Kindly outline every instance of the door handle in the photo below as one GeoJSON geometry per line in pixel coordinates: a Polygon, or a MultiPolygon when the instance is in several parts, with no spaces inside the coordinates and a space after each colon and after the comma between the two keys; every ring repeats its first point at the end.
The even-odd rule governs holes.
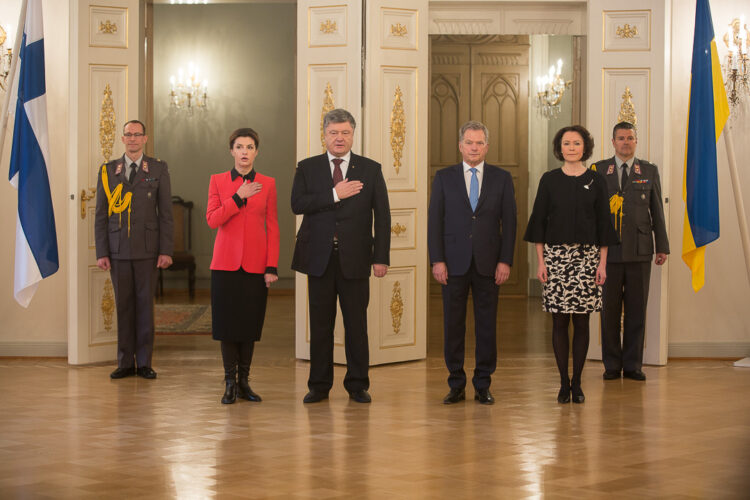
{"type": "Polygon", "coordinates": [[[91,188],[88,190],[90,194],[87,194],[87,189],[82,189],[80,197],[81,197],[81,219],[85,219],[86,215],[86,203],[94,198],[96,193],[96,188],[91,188]]]}

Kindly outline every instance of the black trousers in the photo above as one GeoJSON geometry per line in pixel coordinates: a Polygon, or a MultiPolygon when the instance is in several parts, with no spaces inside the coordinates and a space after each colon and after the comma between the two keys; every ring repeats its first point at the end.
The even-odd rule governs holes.
{"type": "Polygon", "coordinates": [[[110,273],[114,291],[117,312],[118,342],[117,360],[119,368],[144,367],[151,367],[154,338],[154,298],[157,281],[156,259],[126,260],[111,259],[111,266],[110,273]]]}
{"type": "Polygon", "coordinates": [[[449,275],[447,285],[442,286],[444,326],[444,358],[449,371],[448,384],[451,389],[463,389],[466,384],[466,375],[464,371],[464,361],[466,322],[466,313],[469,289],[472,293],[475,322],[475,368],[472,383],[477,390],[489,388],[492,374],[497,366],[496,326],[499,286],[495,284],[494,278],[478,274],[473,259],[469,269],[465,275],[449,275]]]}
{"type": "Polygon", "coordinates": [[[603,309],[601,315],[602,345],[602,358],[606,370],[621,371],[636,371],[642,368],[645,333],[645,325],[651,267],[651,261],[644,262],[607,263],[607,278],[603,288],[603,309]],[[624,303],[624,322],[621,330],[621,315],[624,303]]]}
{"type": "Polygon", "coordinates": [[[321,277],[308,276],[308,288],[310,323],[310,373],[308,381],[309,389],[326,393],[330,390],[333,384],[333,352],[337,297],[341,307],[345,331],[345,349],[347,364],[347,371],[344,380],[344,388],[349,392],[369,389],[369,351],[367,331],[367,309],[369,301],[369,278],[355,279],[344,277],[339,262],[338,251],[334,250],[324,273],[321,277]]]}

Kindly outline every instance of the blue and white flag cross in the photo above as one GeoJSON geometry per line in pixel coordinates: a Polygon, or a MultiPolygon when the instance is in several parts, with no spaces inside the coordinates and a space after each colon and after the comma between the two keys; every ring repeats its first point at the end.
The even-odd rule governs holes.
{"type": "Polygon", "coordinates": [[[15,258],[14,297],[23,308],[28,306],[41,280],[55,273],[59,267],[59,261],[54,214],[48,172],[50,160],[46,105],[45,66],[42,12],[41,0],[29,0],[24,25],[23,40],[21,45],[17,100],[9,175],[10,182],[18,191],[18,202],[15,258]]]}

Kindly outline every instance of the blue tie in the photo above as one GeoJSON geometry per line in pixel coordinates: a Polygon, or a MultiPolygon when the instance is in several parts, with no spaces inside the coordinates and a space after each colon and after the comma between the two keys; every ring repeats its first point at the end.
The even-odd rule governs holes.
{"type": "Polygon", "coordinates": [[[479,184],[477,174],[477,169],[472,167],[470,170],[472,174],[470,184],[470,188],[469,197],[472,211],[475,211],[478,203],[479,193],[479,184]]]}

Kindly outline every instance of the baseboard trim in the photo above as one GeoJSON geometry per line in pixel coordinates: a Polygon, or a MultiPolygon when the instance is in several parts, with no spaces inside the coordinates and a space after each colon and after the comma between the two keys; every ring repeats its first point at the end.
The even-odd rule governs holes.
{"type": "Polygon", "coordinates": [[[67,342],[4,342],[0,341],[0,357],[62,357],[67,358],[68,354],[68,349],[67,342]]]}
{"type": "Polygon", "coordinates": [[[742,358],[750,356],[750,342],[706,343],[708,342],[688,342],[684,343],[670,343],[668,346],[668,358],[742,358]]]}

